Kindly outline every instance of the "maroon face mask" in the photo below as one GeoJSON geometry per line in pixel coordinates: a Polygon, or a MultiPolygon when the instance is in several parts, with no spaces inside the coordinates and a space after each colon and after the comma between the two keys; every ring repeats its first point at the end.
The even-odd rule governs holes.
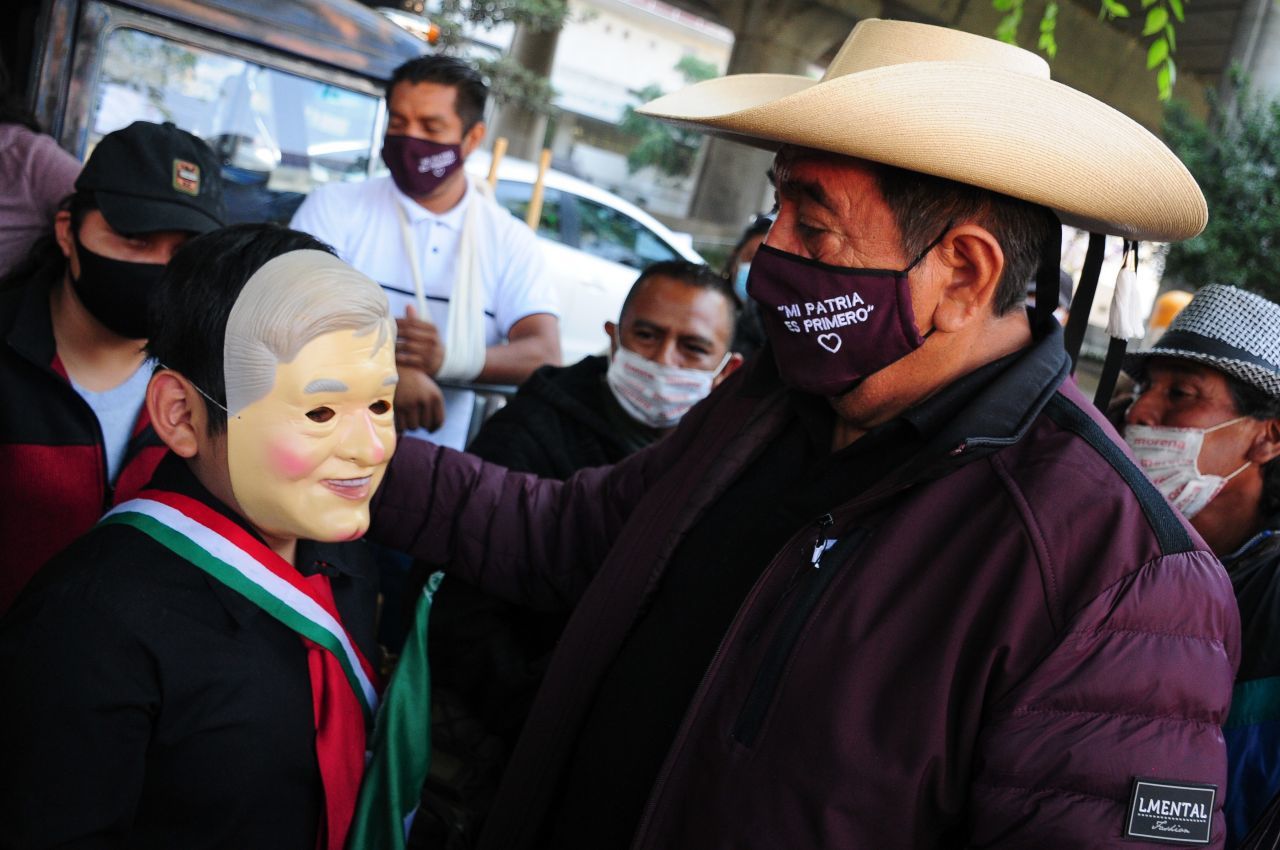
{"type": "Polygon", "coordinates": [[[382,150],[382,159],[390,171],[395,185],[405,194],[411,197],[423,197],[431,194],[452,174],[462,166],[463,160],[460,144],[446,144],[400,135],[386,135],[382,150]]]}
{"type": "Polygon", "coordinates": [[[924,339],[915,326],[907,274],[942,240],[940,235],[905,271],[871,270],[832,266],[762,245],[752,261],[747,292],[760,306],[760,314],[783,382],[799,390],[823,396],[837,396],[851,389],[857,382],[895,362],[921,346],[924,339]]]}

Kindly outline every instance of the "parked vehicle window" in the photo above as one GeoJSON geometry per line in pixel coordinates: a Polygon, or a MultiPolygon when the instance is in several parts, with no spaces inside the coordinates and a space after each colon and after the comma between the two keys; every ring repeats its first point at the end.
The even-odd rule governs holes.
{"type": "Polygon", "coordinates": [[[380,102],[376,97],[178,42],[148,32],[124,27],[110,31],[94,93],[89,139],[90,149],[104,135],[138,120],[172,123],[205,139],[222,157],[228,216],[231,221],[288,221],[307,192],[317,185],[335,180],[357,180],[367,178],[376,138],[380,102]]]}
{"type": "Polygon", "coordinates": [[[581,198],[575,198],[579,215],[579,248],[587,253],[640,270],[654,262],[680,259],[678,253],[642,224],[621,211],[581,198]]]}
{"type": "MultiPolygon", "coordinates": [[[[544,187],[543,202],[537,234],[557,242],[565,242],[561,212],[563,197],[559,190],[544,187]]],[[[531,184],[509,180],[499,180],[495,190],[495,197],[498,203],[522,221],[526,221],[533,188],[531,184]]]]}

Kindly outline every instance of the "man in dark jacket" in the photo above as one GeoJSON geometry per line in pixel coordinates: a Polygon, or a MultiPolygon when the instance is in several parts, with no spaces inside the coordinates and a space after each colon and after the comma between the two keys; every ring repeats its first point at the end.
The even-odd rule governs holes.
{"type": "Polygon", "coordinates": [[[730,352],[737,307],[729,282],[706,267],[679,260],[652,264],[638,277],[624,302],[618,321],[604,323],[611,356],[590,356],[569,367],[543,367],[533,374],[510,402],[487,421],[466,451],[493,463],[548,478],[565,479],[581,468],[615,463],[673,429],[685,412],[737,369],[743,358],[730,352]],[[696,382],[697,386],[681,383],[680,378],[696,382]],[[655,365],[637,364],[639,358],[655,365]]]}
{"type": "Polygon", "coordinates": [[[1020,306],[1036,265],[1056,276],[1058,256],[1041,257],[1061,217],[1099,231],[1165,241],[1193,236],[1208,218],[1198,187],[1169,150],[1115,111],[1053,82],[1039,57],[985,38],[926,25],[868,19],[857,26],[821,81],[772,75],[719,78],[647,105],[645,112],[780,149],[774,161],[779,217],[753,261],[748,292],[761,306],[770,348],[692,410],[673,434],[613,467],[582,470],[563,484],[511,473],[446,450],[413,447],[393,463],[375,509],[371,537],[448,564],[486,589],[539,606],[573,608],[480,839],[481,848],[745,848],[1126,847],[1141,841],[1222,845],[1225,754],[1220,730],[1238,657],[1239,626],[1228,578],[1202,540],[1165,502],[1070,381],[1060,328],[1045,310],[1034,323],[1020,306]],[[1103,166],[1096,151],[1129,151],[1103,166]]]}
{"type": "Polygon", "coordinates": [[[131,497],[147,482],[164,452],[143,410],[143,396],[152,368],[144,353],[147,308],[159,277],[173,252],[193,235],[221,227],[222,207],[218,162],[202,140],[169,124],[136,122],[101,139],[76,182],[76,191],[52,223],[57,238],[38,243],[25,265],[15,271],[0,296],[0,533],[11,545],[0,569],[0,616],[41,565],[87,529],[114,503],[131,497]]]}
{"type": "Polygon", "coordinates": [[[175,255],[156,293],[150,351],[162,365],[147,386],[147,409],[169,452],[145,491],[114,509],[38,574],[0,625],[0,847],[284,848],[342,850],[365,762],[366,724],[375,709],[373,630],[376,582],[357,540],[368,526],[368,503],[394,446],[394,324],[382,289],[304,234],[266,225],[241,225],[200,236],[175,255]]]}
{"type": "MultiPolygon", "coordinates": [[[[679,260],[652,264],[641,273],[625,300],[617,323],[604,323],[611,356],[590,356],[569,367],[542,367],[525,382],[512,400],[487,421],[467,451],[497,465],[551,479],[565,479],[581,468],[613,464],[671,432],[685,412],[737,369],[743,358],[730,351],[738,306],[728,281],[705,266],[679,260]]],[[[430,806],[431,813],[451,812],[450,822],[428,827],[433,814],[422,817],[417,830],[447,834],[476,829],[496,788],[500,770],[517,737],[565,620],[563,612],[533,611],[497,598],[456,577],[442,583],[435,597],[430,621],[434,748],[437,755],[429,792],[451,801],[449,806],[430,806]]]]}
{"type": "Polygon", "coordinates": [[[1243,643],[1241,663],[1226,729],[1229,775],[1226,807],[1229,848],[1237,845],[1258,820],[1270,799],[1280,791],[1280,572],[1280,348],[1280,305],[1234,287],[1212,284],[1201,289],[1151,348],[1129,355],[1125,367],[1136,380],[1136,397],[1127,412],[1124,435],[1140,464],[1156,486],[1203,537],[1227,569],[1240,607],[1243,643]]]}

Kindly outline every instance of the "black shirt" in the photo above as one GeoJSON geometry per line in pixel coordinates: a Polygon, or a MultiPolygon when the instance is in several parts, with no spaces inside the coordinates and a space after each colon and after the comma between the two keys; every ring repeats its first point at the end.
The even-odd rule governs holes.
{"type": "MultiPolygon", "coordinates": [[[[314,746],[314,713],[305,647],[300,637],[248,601],[137,529],[108,524],[79,539],[39,573],[0,626],[0,847],[76,846],[150,848],[246,848],[314,850],[323,810],[323,794],[314,746]]],[[[297,562],[300,573],[329,572],[337,607],[349,632],[373,663],[374,585],[362,544],[318,544],[299,540],[297,562]]],[[[194,479],[184,462],[170,455],[158,469],[152,486],[193,496],[244,526],[194,479]]]]}
{"type": "Polygon", "coordinates": [[[542,847],[558,850],[624,850],[630,845],[652,787],[691,700],[721,640],[755,581],[788,541],[809,526],[812,530],[798,539],[807,555],[824,532],[821,517],[859,494],[916,454],[973,396],[1017,358],[1015,354],[980,368],[896,419],[869,432],[849,446],[832,453],[830,447],[835,418],[824,399],[793,392],[793,418],[693,528],[675,551],[647,611],[641,616],[603,680],[578,741],[542,847]]]}

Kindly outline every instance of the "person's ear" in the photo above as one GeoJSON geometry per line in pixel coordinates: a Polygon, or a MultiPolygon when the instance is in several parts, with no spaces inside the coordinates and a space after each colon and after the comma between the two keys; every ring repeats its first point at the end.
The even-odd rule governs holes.
{"type": "Polygon", "coordinates": [[[147,412],[152,426],[159,438],[178,456],[189,459],[198,455],[202,430],[207,425],[204,408],[193,386],[181,374],[162,368],[153,375],[148,385],[145,400],[147,412]]]}
{"type": "Polygon", "coordinates": [[[742,354],[734,352],[730,356],[719,374],[714,380],[712,386],[717,386],[739,369],[745,360],[742,354]]]}
{"type": "Polygon", "coordinates": [[[973,321],[983,319],[992,314],[992,306],[997,296],[1005,260],[1002,249],[994,235],[981,226],[970,223],[953,228],[945,237],[933,254],[936,272],[941,275],[940,297],[933,318],[933,326],[944,332],[956,332],[973,321]]]}
{"type": "Polygon", "coordinates": [[[74,239],[72,218],[70,212],[66,210],[60,210],[55,214],[54,229],[55,239],[64,256],[68,258],[73,267],[72,271],[73,275],[78,276],[78,264],[77,259],[74,255],[74,239]]]}
{"type": "Polygon", "coordinates": [[[1280,419],[1268,419],[1261,422],[1262,427],[1256,436],[1245,458],[1260,467],[1280,456],[1280,419]]]}
{"type": "Polygon", "coordinates": [[[615,352],[618,345],[618,326],[613,322],[607,320],[604,324],[604,330],[609,339],[610,350],[611,354],[615,352]]]}
{"type": "Polygon", "coordinates": [[[469,157],[479,146],[485,137],[487,131],[486,124],[482,121],[478,121],[463,135],[461,146],[463,159],[469,157]]]}

